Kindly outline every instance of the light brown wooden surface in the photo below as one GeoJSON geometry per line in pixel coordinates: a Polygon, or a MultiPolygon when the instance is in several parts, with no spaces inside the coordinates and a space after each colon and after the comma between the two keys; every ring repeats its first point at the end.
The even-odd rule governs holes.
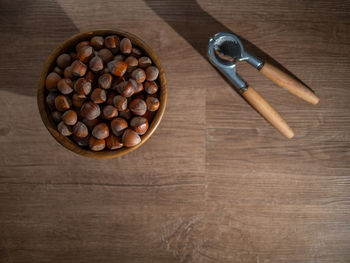
{"type": "Polygon", "coordinates": [[[350,258],[350,94],[348,74],[350,70],[350,5],[348,1],[285,1],[279,0],[257,1],[169,1],[138,0],[124,1],[6,1],[0,1],[0,121],[0,262],[349,262],[350,258]],[[91,160],[72,153],[57,143],[42,124],[36,104],[36,86],[42,65],[53,48],[64,39],[75,33],[97,28],[117,28],[136,34],[146,41],[157,54],[165,70],[168,84],[168,105],[162,122],[150,139],[139,149],[118,159],[106,160],[91,160]],[[238,71],[288,122],[295,132],[295,138],[288,140],[283,137],[241,98],[205,59],[206,41],[213,32],[229,30],[244,38],[243,43],[247,49],[272,63],[278,62],[313,89],[320,98],[320,103],[315,106],[305,102],[278,87],[248,64],[238,64],[238,71]]]}

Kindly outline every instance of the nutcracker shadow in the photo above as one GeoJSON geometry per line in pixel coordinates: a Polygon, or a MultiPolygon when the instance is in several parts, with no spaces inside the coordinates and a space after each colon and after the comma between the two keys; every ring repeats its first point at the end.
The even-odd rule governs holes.
{"type": "Polygon", "coordinates": [[[27,96],[36,96],[37,83],[43,64],[53,49],[61,42],[79,31],[73,22],[67,15],[58,3],[54,1],[48,2],[44,5],[35,4],[35,1],[23,1],[19,6],[12,1],[0,1],[0,32],[1,36],[0,41],[0,48],[2,52],[0,59],[1,68],[0,75],[2,82],[0,89],[27,96]]]}
{"type": "Polygon", "coordinates": [[[195,0],[180,1],[164,0],[161,1],[157,0],[145,0],[146,4],[159,16],[166,22],[179,34],[201,55],[207,60],[207,50],[209,38],[219,32],[227,32],[236,34],[240,39],[245,49],[252,53],[264,61],[266,61],[276,66],[285,72],[296,78],[311,90],[309,87],[293,74],[266,53],[240,35],[238,35],[217,20],[201,8],[195,0]]]}

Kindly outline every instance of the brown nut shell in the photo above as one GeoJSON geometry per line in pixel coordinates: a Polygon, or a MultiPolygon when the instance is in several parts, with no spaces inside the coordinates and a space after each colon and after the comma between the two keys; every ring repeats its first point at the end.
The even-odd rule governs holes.
{"type": "Polygon", "coordinates": [[[56,60],[56,62],[57,66],[61,68],[62,69],[66,68],[67,67],[71,64],[71,56],[68,54],[64,53],[64,54],[59,55],[56,60]]]}
{"type": "Polygon", "coordinates": [[[98,72],[102,70],[103,70],[104,66],[103,61],[99,56],[94,56],[89,62],[89,66],[92,71],[94,72],[98,72]]]}
{"type": "Polygon", "coordinates": [[[148,96],[146,100],[147,110],[150,111],[157,111],[159,109],[160,103],[158,99],[158,98],[150,96],[148,96]]]}
{"type": "Polygon", "coordinates": [[[150,94],[155,94],[158,90],[158,86],[156,82],[154,81],[146,81],[144,84],[144,88],[147,93],[150,94]]]}
{"type": "Polygon", "coordinates": [[[103,139],[96,139],[95,137],[91,136],[89,140],[89,148],[93,151],[100,151],[104,149],[106,145],[105,140],[103,139]]]}
{"type": "Polygon", "coordinates": [[[74,84],[74,90],[75,90],[77,94],[85,96],[89,94],[92,88],[92,83],[84,78],[80,78],[76,80],[74,84]]]}
{"type": "Polygon", "coordinates": [[[147,106],[145,101],[141,99],[137,98],[135,99],[133,99],[129,104],[129,109],[136,115],[137,115],[141,116],[145,114],[147,110],[147,106]]]}
{"type": "Polygon", "coordinates": [[[110,105],[105,105],[103,108],[103,117],[106,119],[111,119],[118,116],[118,112],[116,108],[114,106],[110,105]]]}
{"type": "Polygon", "coordinates": [[[55,106],[57,110],[63,112],[67,110],[71,107],[72,104],[70,99],[66,96],[64,95],[58,95],[55,99],[55,106]]]}
{"type": "Polygon", "coordinates": [[[131,129],[127,129],[123,134],[122,139],[122,143],[123,141],[124,146],[128,147],[132,147],[140,143],[141,142],[141,138],[140,137],[135,131],[131,129]]]}
{"type": "Polygon", "coordinates": [[[141,117],[135,117],[131,119],[130,123],[130,127],[136,132],[140,135],[142,135],[146,133],[149,127],[148,121],[147,118],[141,117]]]}
{"type": "Polygon", "coordinates": [[[81,77],[85,75],[87,70],[87,66],[82,62],[80,60],[76,60],[72,63],[71,67],[71,71],[73,76],[81,77]]]}
{"type": "Polygon", "coordinates": [[[122,140],[118,137],[112,134],[106,139],[106,141],[107,147],[111,150],[115,150],[123,147],[123,145],[122,140]]]}
{"type": "Polygon", "coordinates": [[[94,89],[90,97],[93,102],[97,104],[105,102],[107,98],[106,92],[105,90],[100,88],[95,88],[97,89],[94,89]]]}
{"type": "Polygon", "coordinates": [[[77,113],[73,110],[67,110],[67,111],[63,113],[62,117],[62,121],[67,125],[71,125],[69,126],[75,125],[78,119],[77,113]]]}
{"type": "Polygon", "coordinates": [[[100,107],[95,103],[91,101],[87,101],[89,102],[84,103],[81,108],[80,113],[82,117],[88,119],[86,120],[91,120],[95,119],[100,116],[101,112],[100,107]]]}
{"type": "Polygon", "coordinates": [[[106,89],[110,89],[112,82],[113,78],[111,74],[107,73],[106,73],[102,75],[98,78],[98,83],[99,87],[108,90],[106,89]]]}
{"type": "Polygon", "coordinates": [[[64,79],[60,79],[57,84],[57,88],[61,93],[66,95],[72,93],[73,91],[73,83],[71,79],[67,78],[62,78],[64,79]]]}
{"type": "Polygon", "coordinates": [[[134,80],[138,83],[141,83],[145,81],[146,77],[145,71],[143,69],[139,68],[138,68],[133,71],[132,71],[131,75],[134,80]]]}
{"type": "Polygon", "coordinates": [[[127,99],[125,97],[118,95],[113,98],[113,104],[117,109],[119,111],[123,111],[127,109],[127,99]]]}
{"type": "Polygon", "coordinates": [[[52,72],[48,74],[46,78],[45,85],[46,89],[50,91],[55,91],[57,88],[57,84],[60,79],[61,79],[60,74],[59,76],[56,72],[52,72]]]}
{"type": "Polygon", "coordinates": [[[112,120],[110,125],[111,129],[111,131],[114,135],[119,136],[121,132],[127,128],[128,127],[128,123],[125,119],[118,117],[112,120]]]}
{"type": "Polygon", "coordinates": [[[96,50],[99,50],[103,48],[104,44],[104,38],[101,36],[96,36],[92,37],[90,41],[90,45],[96,50]]]}
{"type": "Polygon", "coordinates": [[[112,60],[113,58],[113,53],[108,49],[104,48],[100,50],[99,49],[98,56],[104,61],[102,62],[106,63],[112,60]]]}
{"type": "Polygon", "coordinates": [[[76,137],[83,138],[87,136],[88,136],[88,129],[86,125],[82,122],[78,121],[74,126],[73,128],[73,132],[76,137]]]}
{"type": "Polygon", "coordinates": [[[148,66],[152,65],[152,62],[150,58],[145,56],[140,58],[139,57],[138,63],[140,68],[144,68],[143,69],[148,67],[148,66]]]}
{"type": "Polygon", "coordinates": [[[62,121],[57,125],[57,130],[64,136],[70,136],[72,133],[71,128],[68,126],[62,121]]]}
{"type": "Polygon", "coordinates": [[[125,38],[123,38],[120,42],[120,51],[124,54],[130,54],[132,50],[132,44],[130,40],[131,39],[125,38]]]}
{"type": "Polygon", "coordinates": [[[108,137],[109,135],[109,128],[107,124],[102,122],[98,124],[93,128],[92,133],[93,136],[98,139],[104,139],[108,137]]]}
{"type": "Polygon", "coordinates": [[[159,71],[157,67],[153,66],[148,66],[145,71],[146,75],[146,79],[149,81],[153,81],[157,79],[159,74],[159,71]]]}

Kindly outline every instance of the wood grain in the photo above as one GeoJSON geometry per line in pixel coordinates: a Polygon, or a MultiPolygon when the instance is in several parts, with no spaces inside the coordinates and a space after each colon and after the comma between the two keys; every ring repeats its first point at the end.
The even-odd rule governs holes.
{"type": "Polygon", "coordinates": [[[350,95],[348,73],[350,69],[350,3],[346,1],[284,1],[280,0],[254,1],[207,0],[151,1],[132,0],[128,1],[50,1],[37,0],[20,2],[0,1],[0,75],[2,83],[0,93],[0,262],[270,262],[350,262],[350,213],[350,95]],[[121,29],[141,37],[157,54],[166,74],[168,87],[167,108],[161,123],[150,139],[138,149],[120,158],[95,160],[76,155],[57,143],[42,124],[35,97],[38,77],[42,66],[50,53],[61,41],[78,32],[89,31],[97,28],[121,29]],[[278,63],[313,89],[320,98],[319,105],[311,105],[281,89],[249,65],[238,63],[238,72],[253,87],[284,117],[295,132],[294,140],[286,140],[238,95],[208,62],[204,56],[206,36],[219,29],[227,30],[243,36],[245,48],[273,64],[278,63]]]}
{"type": "Polygon", "coordinates": [[[300,82],[288,74],[287,74],[279,69],[278,67],[274,66],[269,63],[264,63],[263,67],[259,71],[272,81],[281,87],[285,88],[287,90],[293,94],[308,102],[313,104],[317,104],[319,101],[319,99],[313,92],[300,82]]]}

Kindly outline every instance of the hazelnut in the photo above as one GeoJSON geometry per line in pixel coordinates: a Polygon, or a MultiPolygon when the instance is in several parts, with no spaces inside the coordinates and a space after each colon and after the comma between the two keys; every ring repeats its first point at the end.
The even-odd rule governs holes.
{"type": "Polygon", "coordinates": [[[57,110],[62,112],[68,110],[71,106],[71,102],[69,98],[64,95],[58,95],[55,99],[55,106],[57,110]]]}
{"type": "Polygon", "coordinates": [[[45,99],[46,103],[51,111],[52,111],[56,109],[55,103],[55,99],[57,95],[57,93],[55,92],[49,92],[45,99]]]}
{"type": "Polygon", "coordinates": [[[105,140],[103,139],[97,139],[92,136],[91,136],[89,140],[89,146],[92,151],[100,151],[104,149],[106,144],[105,145],[105,140]]]}
{"type": "Polygon", "coordinates": [[[91,90],[92,87],[91,82],[88,81],[84,78],[78,78],[74,84],[74,90],[80,95],[84,95],[84,96],[89,94],[91,90]]]}
{"type": "Polygon", "coordinates": [[[144,86],[143,83],[137,83],[136,89],[134,85],[134,94],[137,94],[143,91],[144,90],[144,86]]]}
{"type": "Polygon", "coordinates": [[[90,42],[88,41],[83,41],[79,43],[76,45],[76,51],[79,52],[79,49],[85,46],[89,46],[90,44],[90,42]]]}
{"type": "Polygon", "coordinates": [[[146,77],[145,71],[142,69],[138,68],[133,71],[132,71],[131,75],[134,80],[138,83],[141,83],[145,81],[146,77]]]}
{"type": "Polygon", "coordinates": [[[107,96],[107,100],[106,100],[105,104],[109,105],[113,105],[113,100],[114,98],[117,94],[113,91],[109,91],[107,96]]]}
{"type": "Polygon", "coordinates": [[[55,91],[57,89],[57,85],[58,81],[62,78],[57,74],[58,73],[52,72],[51,73],[50,72],[46,78],[45,85],[47,90],[51,91],[55,91]]]}
{"type": "Polygon", "coordinates": [[[62,121],[57,125],[57,130],[64,136],[70,136],[72,133],[71,128],[68,126],[62,121]]]}
{"type": "Polygon", "coordinates": [[[144,100],[137,98],[131,101],[129,105],[129,109],[136,115],[137,115],[141,116],[145,114],[147,109],[147,106],[144,100]]]}
{"type": "Polygon", "coordinates": [[[116,108],[114,106],[110,105],[105,105],[103,108],[102,113],[103,111],[103,117],[106,119],[111,119],[118,116],[118,112],[116,108]]]}
{"type": "Polygon", "coordinates": [[[112,134],[106,139],[106,141],[107,147],[111,150],[119,149],[119,148],[123,147],[123,144],[120,138],[112,134]]]}
{"type": "Polygon", "coordinates": [[[131,55],[137,58],[140,58],[142,55],[142,51],[138,48],[134,47],[133,46],[131,55]]]}
{"type": "Polygon", "coordinates": [[[110,88],[112,83],[113,78],[111,74],[107,73],[106,73],[102,75],[101,75],[98,80],[98,84],[100,88],[106,89],[106,90],[110,88]]]}
{"type": "Polygon", "coordinates": [[[96,50],[99,50],[103,48],[104,44],[104,38],[101,36],[95,36],[91,38],[90,43],[92,47],[96,50]]]}
{"type": "Polygon", "coordinates": [[[93,128],[92,133],[93,136],[98,139],[104,139],[108,137],[109,135],[109,129],[107,124],[105,123],[99,123],[93,128]]]}
{"type": "Polygon", "coordinates": [[[85,147],[89,145],[89,141],[90,137],[88,136],[80,138],[82,137],[77,137],[74,133],[73,135],[73,139],[77,144],[77,145],[81,147],[85,147]]]}
{"type": "Polygon", "coordinates": [[[151,65],[152,65],[152,62],[150,58],[145,56],[140,58],[139,57],[138,64],[139,62],[139,67],[142,68],[146,68],[151,65]]]}
{"type": "Polygon", "coordinates": [[[62,77],[64,73],[64,71],[60,68],[56,66],[53,70],[53,72],[57,73],[57,74],[61,76],[59,77],[62,77]]]}
{"type": "Polygon", "coordinates": [[[130,123],[130,127],[136,132],[140,135],[141,135],[145,134],[148,129],[149,126],[148,121],[146,118],[142,117],[135,117],[131,119],[130,123]]]}
{"type": "Polygon", "coordinates": [[[125,97],[118,95],[113,98],[113,104],[117,109],[119,111],[124,111],[127,107],[127,99],[125,97]]]}
{"type": "Polygon", "coordinates": [[[98,56],[93,57],[90,61],[89,64],[90,69],[94,72],[97,72],[102,70],[104,66],[103,64],[103,60],[98,56]]]}
{"type": "Polygon", "coordinates": [[[138,61],[135,57],[131,56],[130,56],[125,59],[125,63],[128,65],[127,70],[127,72],[132,72],[138,65],[138,61]]]}
{"type": "Polygon", "coordinates": [[[69,93],[73,92],[73,87],[72,89],[73,84],[71,79],[67,78],[62,78],[64,79],[59,80],[57,84],[57,89],[63,94],[71,94],[69,93]]]}
{"type": "Polygon", "coordinates": [[[87,119],[88,120],[92,120],[100,116],[101,113],[100,108],[98,105],[91,101],[87,101],[89,102],[84,103],[81,108],[80,113],[82,117],[87,119]]]}
{"type": "Polygon", "coordinates": [[[128,126],[128,122],[122,118],[116,117],[118,118],[114,118],[111,122],[110,125],[112,133],[117,136],[121,135],[121,132],[127,128],[128,126]]]}
{"type": "Polygon", "coordinates": [[[66,78],[70,78],[70,79],[74,77],[73,73],[72,72],[72,67],[70,66],[66,68],[65,67],[63,74],[65,79],[66,78]]]}
{"type": "Polygon", "coordinates": [[[76,60],[72,63],[71,67],[72,75],[75,76],[80,77],[84,76],[87,70],[87,66],[82,62],[80,60],[76,60]]]}
{"type": "Polygon", "coordinates": [[[100,88],[95,88],[97,89],[94,89],[90,97],[93,102],[97,104],[102,103],[106,101],[106,92],[105,90],[100,88]]]}
{"type": "Polygon", "coordinates": [[[133,95],[134,91],[134,89],[132,83],[128,81],[124,81],[116,85],[116,89],[122,96],[127,97],[131,97],[133,95]]]}
{"type": "Polygon", "coordinates": [[[87,126],[88,130],[92,131],[92,130],[100,121],[100,120],[96,118],[91,120],[83,119],[82,122],[87,126]]]}
{"type": "Polygon", "coordinates": [[[146,79],[149,81],[153,81],[156,80],[159,74],[159,71],[157,67],[153,66],[148,66],[145,71],[146,75],[146,79]]]}
{"type": "Polygon", "coordinates": [[[74,125],[73,130],[73,132],[76,137],[83,138],[88,136],[88,129],[87,127],[83,122],[79,121],[74,125]]]}
{"type": "Polygon", "coordinates": [[[132,114],[130,110],[129,109],[125,109],[127,110],[121,111],[119,112],[118,115],[126,120],[129,120],[132,116],[132,114]]]}
{"type": "Polygon", "coordinates": [[[79,49],[77,52],[77,56],[79,60],[85,63],[86,63],[90,60],[94,53],[94,51],[92,47],[90,46],[84,46],[80,48],[79,49]]]}
{"type": "Polygon", "coordinates": [[[130,78],[129,79],[128,81],[131,83],[134,90],[134,94],[141,92],[143,89],[143,84],[141,83],[137,83],[134,79],[130,78]]]}
{"type": "Polygon", "coordinates": [[[158,84],[157,86],[156,82],[152,81],[146,81],[144,84],[144,88],[147,93],[150,94],[155,94],[158,90],[158,84]]]}
{"type": "Polygon", "coordinates": [[[123,38],[120,42],[120,51],[124,54],[130,54],[132,50],[132,44],[130,40],[131,39],[125,38],[123,38]]]}
{"type": "Polygon", "coordinates": [[[107,48],[111,49],[112,53],[116,53],[118,51],[120,43],[120,41],[119,37],[115,35],[110,35],[112,36],[107,36],[105,39],[104,43],[106,48],[107,48]]]}
{"type": "Polygon", "coordinates": [[[108,49],[104,48],[104,49],[99,50],[98,55],[103,61],[105,63],[106,63],[112,60],[113,59],[113,55],[111,51],[108,49]]]}
{"type": "Polygon", "coordinates": [[[94,83],[96,81],[97,77],[96,73],[92,72],[94,71],[90,71],[86,74],[85,79],[89,82],[94,83]]]}
{"type": "Polygon", "coordinates": [[[146,100],[147,107],[148,111],[157,111],[160,105],[160,103],[158,99],[156,97],[148,96],[146,100]]]}
{"type": "Polygon", "coordinates": [[[124,55],[120,54],[115,56],[114,56],[113,60],[118,61],[124,61],[125,57],[124,55]]]}
{"type": "Polygon", "coordinates": [[[76,93],[75,92],[72,96],[72,103],[74,107],[78,107],[80,108],[83,104],[86,99],[86,97],[78,94],[76,93]]]}
{"type": "Polygon", "coordinates": [[[58,122],[62,121],[62,113],[58,111],[53,111],[51,114],[51,116],[52,118],[55,123],[60,123],[58,122]]]}
{"type": "Polygon", "coordinates": [[[67,110],[67,111],[63,113],[62,118],[63,122],[67,125],[75,125],[77,121],[78,117],[76,112],[73,110],[67,110]]]}
{"type": "Polygon", "coordinates": [[[122,139],[122,143],[123,141],[124,146],[128,147],[132,147],[140,143],[141,142],[141,138],[140,137],[135,131],[131,129],[127,129],[123,134],[122,139]]]}
{"type": "Polygon", "coordinates": [[[62,69],[66,68],[67,67],[71,64],[71,56],[68,54],[64,53],[64,54],[59,55],[56,60],[56,64],[62,69]]]}
{"type": "Polygon", "coordinates": [[[120,77],[124,75],[127,69],[127,65],[126,63],[121,61],[117,61],[113,60],[108,63],[107,66],[110,72],[114,75],[120,77]]]}

